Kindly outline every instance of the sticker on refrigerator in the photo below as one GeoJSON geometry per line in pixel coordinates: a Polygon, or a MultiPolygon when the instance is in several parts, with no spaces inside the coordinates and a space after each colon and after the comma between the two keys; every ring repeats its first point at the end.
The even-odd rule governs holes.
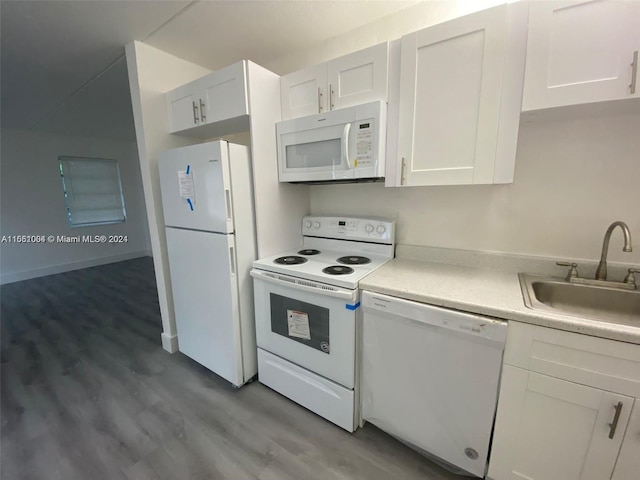
{"type": "Polygon", "coordinates": [[[191,203],[195,203],[195,189],[193,175],[193,171],[178,171],[179,189],[180,197],[186,200],[190,199],[191,203]]]}
{"type": "Polygon", "coordinates": [[[311,340],[308,313],[292,310],[287,310],[288,328],[288,336],[299,338],[311,340]]]}

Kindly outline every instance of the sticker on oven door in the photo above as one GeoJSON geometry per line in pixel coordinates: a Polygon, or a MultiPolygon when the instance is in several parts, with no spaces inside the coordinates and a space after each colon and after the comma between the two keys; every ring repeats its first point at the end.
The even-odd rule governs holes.
{"type": "Polygon", "coordinates": [[[287,310],[288,326],[288,336],[299,338],[311,340],[308,313],[292,310],[287,310]]]}
{"type": "Polygon", "coordinates": [[[323,340],[320,344],[320,346],[321,350],[325,353],[330,353],[330,347],[328,342],[324,341],[323,340]]]}

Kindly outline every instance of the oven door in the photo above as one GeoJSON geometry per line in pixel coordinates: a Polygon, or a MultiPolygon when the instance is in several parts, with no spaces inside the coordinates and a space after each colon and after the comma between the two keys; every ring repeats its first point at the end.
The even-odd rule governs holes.
{"type": "Polygon", "coordinates": [[[261,348],[344,386],[353,390],[355,381],[355,312],[359,305],[359,297],[358,290],[349,290],[264,271],[253,269],[250,273],[254,278],[255,313],[257,345],[261,348]]]}

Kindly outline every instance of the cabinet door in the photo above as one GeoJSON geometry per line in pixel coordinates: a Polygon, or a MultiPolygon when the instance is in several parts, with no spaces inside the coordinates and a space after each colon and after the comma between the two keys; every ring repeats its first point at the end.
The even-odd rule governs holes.
{"type": "Polygon", "coordinates": [[[387,42],[332,60],[328,63],[329,109],[332,110],[378,100],[387,101],[388,75],[388,43],[387,42]]]}
{"type": "Polygon", "coordinates": [[[207,124],[238,117],[249,114],[247,98],[245,61],[241,61],[234,64],[214,72],[200,79],[203,96],[202,100],[204,104],[201,108],[203,112],[203,122],[207,124]]]}
{"type": "MultiPolygon", "coordinates": [[[[401,185],[432,185],[493,183],[500,119],[503,84],[507,31],[507,7],[501,6],[431,27],[402,37],[398,148],[398,156],[402,164],[401,185]]],[[[520,111],[519,97],[516,93],[515,118],[516,127],[520,111]]],[[[515,140],[513,159],[515,162],[515,140]]]]}
{"type": "Polygon", "coordinates": [[[200,104],[201,91],[197,81],[178,88],[166,94],[167,106],[169,117],[169,131],[172,133],[195,127],[201,125],[200,104]]]}
{"type": "Polygon", "coordinates": [[[631,66],[634,54],[640,49],[640,3],[631,1],[611,1],[598,0],[575,2],[531,2],[523,107],[524,111],[551,107],[634,97],[640,96],[640,86],[636,86],[635,93],[631,93],[630,86],[635,66],[631,66]]]}
{"type": "Polygon", "coordinates": [[[598,480],[610,478],[612,473],[629,418],[634,399],[528,371],[504,364],[488,477],[494,480],[598,480]],[[617,405],[620,412],[616,416],[617,405]]]}
{"type": "Polygon", "coordinates": [[[291,73],[281,77],[281,87],[282,119],[287,119],[301,117],[327,111],[327,99],[328,95],[327,82],[327,64],[323,63],[306,69],[291,73]]]}
{"type": "Polygon", "coordinates": [[[612,480],[632,480],[636,479],[640,473],[640,399],[636,398],[634,404],[633,409],[623,441],[619,456],[616,464],[612,480]]]}

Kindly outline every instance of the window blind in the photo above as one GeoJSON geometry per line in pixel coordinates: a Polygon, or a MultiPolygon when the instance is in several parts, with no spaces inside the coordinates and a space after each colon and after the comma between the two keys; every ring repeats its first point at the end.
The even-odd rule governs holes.
{"type": "Polygon", "coordinates": [[[61,156],[59,160],[68,218],[71,225],[76,226],[96,225],[122,222],[126,221],[126,215],[118,164],[117,160],[107,159],[61,156]]]}

